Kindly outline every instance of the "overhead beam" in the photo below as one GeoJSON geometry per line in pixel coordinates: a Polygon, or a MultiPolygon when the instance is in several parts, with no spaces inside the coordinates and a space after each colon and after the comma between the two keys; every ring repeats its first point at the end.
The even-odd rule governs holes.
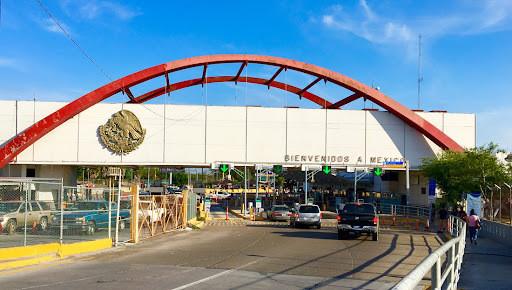
{"type": "Polygon", "coordinates": [[[266,84],[269,90],[270,88],[270,86],[272,83],[283,70],[287,68],[283,66],[281,66],[268,81],[266,84]]]}
{"type": "Polygon", "coordinates": [[[343,99],[342,99],[335,103],[327,107],[329,109],[336,109],[362,97],[362,95],[358,93],[355,93],[351,95],[343,99]]]}
{"type": "Polygon", "coordinates": [[[302,99],[302,94],[305,92],[321,80],[324,78],[322,77],[317,77],[317,79],[316,79],[301,90],[298,94],[302,99]]]}
{"type": "Polygon", "coordinates": [[[129,100],[133,101],[135,100],[135,98],[133,94],[129,88],[128,87],[124,87],[126,88],[123,88],[123,92],[127,94],[126,95],[131,99],[129,100]]]}
{"type": "MultiPolygon", "coordinates": [[[[166,84],[166,88],[170,88],[169,74],[167,73],[165,73],[166,84]]],[[[168,97],[170,95],[170,91],[168,89],[167,93],[168,97]]]]}
{"type": "Polygon", "coordinates": [[[201,84],[203,88],[206,78],[206,76],[208,64],[204,64],[203,69],[202,75],[202,79],[201,84]]]}
{"type": "Polygon", "coordinates": [[[240,67],[234,79],[235,84],[237,84],[239,78],[243,70],[248,63],[247,61],[244,61],[240,67]]]}
{"type": "MultiPolygon", "coordinates": [[[[130,101],[129,103],[141,103],[146,102],[165,93],[166,87],[161,87],[137,97],[134,101],[130,101]]],[[[203,79],[198,78],[171,84],[167,91],[171,92],[193,86],[201,84],[203,79]]],[[[332,104],[321,97],[306,91],[303,93],[303,97],[319,105],[324,109],[332,104]]],[[[293,94],[297,94],[301,89],[292,85],[274,81],[269,85],[275,88],[287,91],[293,94]]],[[[205,78],[208,84],[212,83],[233,82],[234,80],[234,76],[213,76],[205,78]]],[[[265,85],[269,82],[267,79],[253,77],[247,76],[249,77],[243,77],[238,80],[241,82],[245,82],[254,84],[265,85]]]]}

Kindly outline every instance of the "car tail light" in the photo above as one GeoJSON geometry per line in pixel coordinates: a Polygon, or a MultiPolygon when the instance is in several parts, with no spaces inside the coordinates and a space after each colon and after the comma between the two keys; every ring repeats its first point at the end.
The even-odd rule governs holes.
{"type": "Polygon", "coordinates": [[[377,225],[379,220],[379,219],[376,215],[373,219],[374,226],[375,225],[377,225]]]}
{"type": "Polygon", "coordinates": [[[337,221],[340,222],[341,222],[342,218],[341,215],[337,215],[336,218],[337,221]]]}
{"type": "Polygon", "coordinates": [[[320,219],[323,219],[323,216],[321,212],[320,215],[320,219]]]}

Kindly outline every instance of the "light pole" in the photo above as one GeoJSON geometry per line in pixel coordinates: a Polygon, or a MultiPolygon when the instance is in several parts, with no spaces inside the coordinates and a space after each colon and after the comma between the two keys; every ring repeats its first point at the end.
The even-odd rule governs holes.
{"type": "Polygon", "coordinates": [[[490,207],[491,215],[490,217],[491,221],[494,221],[494,217],[493,202],[493,188],[489,186],[486,187],[491,191],[490,203],[490,207]]]}
{"type": "Polygon", "coordinates": [[[509,188],[509,216],[510,226],[512,226],[512,186],[506,183],[504,183],[505,186],[509,188]]]}
{"type": "Polygon", "coordinates": [[[494,186],[499,189],[499,221],[501,224],[502,220],[502,191],[501,187],[496,184],[494,186]]]}

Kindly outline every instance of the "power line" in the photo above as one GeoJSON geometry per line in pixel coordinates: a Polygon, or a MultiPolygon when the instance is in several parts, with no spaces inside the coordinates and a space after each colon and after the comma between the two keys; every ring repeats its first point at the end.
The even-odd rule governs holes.
{"type": "Polygon", "coordinates": [[[49,10],[44,4],[41,0],[35,0],[39,5],[40,7],[63,33],[79,50],[83,55],[86,58],[95,66],[96,66],[99,71],[108,79],[113,82],[112,76],[111,78],[106,72],[81,46],[70,34],[57,19],[49,10]]]}

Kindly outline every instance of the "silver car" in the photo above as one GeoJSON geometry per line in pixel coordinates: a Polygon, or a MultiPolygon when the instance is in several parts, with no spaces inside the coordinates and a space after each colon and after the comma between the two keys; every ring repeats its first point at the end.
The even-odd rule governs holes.
{"type": "Polygon", "coordinates": [[[42,205],[37,201],[31,201],[27,203],[23,201],[2,201],[0,204],[0,229],[10,234],[13,234],[17,228],[24,226],[26,221],[27,226],[31,227],[35,224],[43,231],[48,229],[48,223],[50,219],[51,211],[46,205],[42,205]]]}
{"type": "Polygon", "coordinates": [[[305,226],[316,226],[319,230],[321,227],[321,223],[322,215],[320,209],[317,205],[303,204],[298,207],[298,209],[293,209],[290,218],[290,227],[305,226]]]}
{"type": "Polygon", "coordinates": [[[289,208],[285,205],[273,205],[268,214],[268,218],[273,221],[288,221],[290,218],[290,212],[289,208]]]}

